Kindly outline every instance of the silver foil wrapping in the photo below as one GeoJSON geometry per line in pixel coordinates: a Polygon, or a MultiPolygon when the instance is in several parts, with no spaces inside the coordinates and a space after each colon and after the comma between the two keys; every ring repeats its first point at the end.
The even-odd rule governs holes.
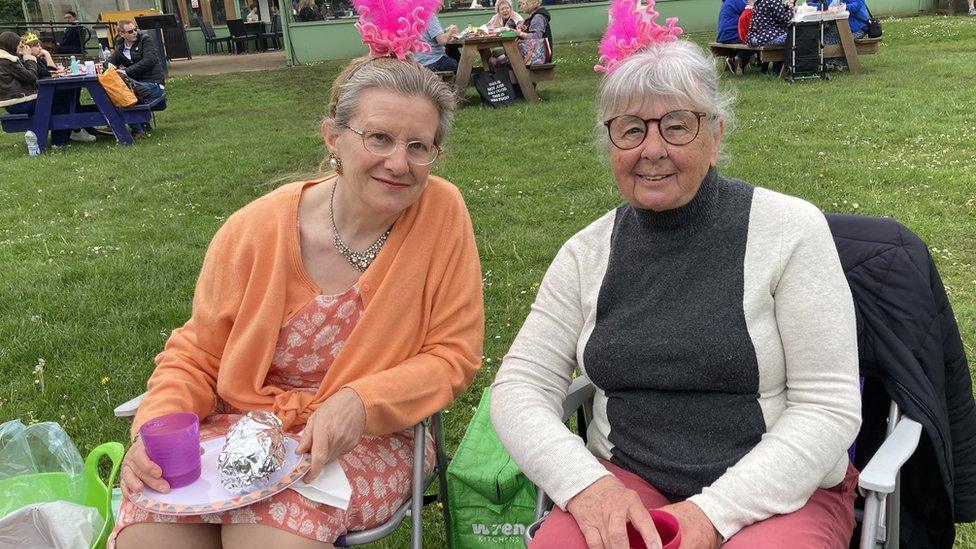
{"type": "Polygon", "coordinates": [[[280,469],[284,461],[284,435],[281,422],[273,413],[266,411],[251,411],[231,426],[226,436],[226,440],[218,456],[217,464],[221,483],[225,489],[235,494],[240,495],[262,488],[267,485],[270,475],[280,469]]]}

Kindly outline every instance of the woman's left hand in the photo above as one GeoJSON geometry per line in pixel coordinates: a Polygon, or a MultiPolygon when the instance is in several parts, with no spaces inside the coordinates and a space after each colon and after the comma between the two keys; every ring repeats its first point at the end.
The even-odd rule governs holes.
{"type": "Polygon", "coordinates": [[[688,500],[668,505],[659,509],[673,515],[678,520],[681,534],[681,549],[714,549],[720,547],[721,537],[710,520],[699,507],[692,502],[688,500]]]}
{"type": "Polygon", "coordinates": [[[296,454],[311,453],[311,465],[303,479],[309,483],[317,477],[324,465],[354,448],[364,434],[366,422],[364,405],[356,392],[348,388],[343,388],[326,400],[311,416],[306,425],[299,445],[296,450],[296,454]]]}

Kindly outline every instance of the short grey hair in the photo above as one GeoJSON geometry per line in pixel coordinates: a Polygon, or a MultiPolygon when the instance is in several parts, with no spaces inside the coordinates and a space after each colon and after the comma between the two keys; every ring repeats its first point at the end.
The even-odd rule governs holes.
{"type": "Polygon", "coordinates": [[[735,92],[720,90],[720,78],[715,61],[699,46],[689,41],[679,40],[654,45],[626,59],[607,76],[601,85],[597,113],[597,133],[603,145],[610,147],[603,124],[605,120],[624,114],[626,109],[654,100],[670,100],[708,113],[711,131],[716,131],[720,120],[724,120],[727,129],[734,123],[732,108],[735,101],[735,92]]]}
{"type": "Polygon", "coordinates": [[[453,90],[435,73],[412,60],[405,61],[387,57],[379,58],[360,58],[350,63],[334,82],[331,89],[328,113],[329,121],[335,124],[348,124],[361,108],[360,99],[365,91],[372,89],[380,89],[394,92],[406,97],[419,97],[430,101],[435,107],[438,113],[438,126],[435,134],[434,143],[439,146],[443,143],[451,126],[454,111],[457,105],[457,98],[453,90]]]}

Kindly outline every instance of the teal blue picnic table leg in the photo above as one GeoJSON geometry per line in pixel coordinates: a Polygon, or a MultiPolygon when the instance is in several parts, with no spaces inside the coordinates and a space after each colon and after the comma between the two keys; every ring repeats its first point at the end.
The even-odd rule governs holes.
{"type": "Polygon", "coordinates": [[[118,142],[124,145],[131,145],[133,142],[133,138],[126,125],[121,113],[110,100],[98,81],[86,82],[85,86],[99,110],[103,115],[117,138],[118,142]]]}
{"type": "Polygon", "coordinates": [[[32,126],[31,131],[36,135],[39,149],[42,153],[47,145],[51,119],[51,113],[53,105],[54,88],[50,86],[39,86],[35,106],[32,126]]]}

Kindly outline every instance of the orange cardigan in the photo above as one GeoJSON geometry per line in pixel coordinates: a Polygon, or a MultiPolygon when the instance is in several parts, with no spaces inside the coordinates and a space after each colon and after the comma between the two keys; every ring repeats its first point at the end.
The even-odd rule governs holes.
{"type": "Polygon", "coordinates": [[[403,429],[444,408],[469,385],[481,364],[484,323],[480,265],[470,217],[459,191],[447,181],[431,176],[421,197],[399,216],[385,245],[359,281],[365,311],[315,393],[264,385],[282,325],[321,292],[301,267],[298,210],[302,190],[321,181],[290,183],[260,198],[233,214],[215,235],[206,254],[195,291],[191,317],[182,328],[174,330],[156,361],[157,365],[132,426],[133,435],[145,421],[164,413],[192,410],[203,419],[215,409],[215,395],[241,410],[271,409],[287,427],[304,424],[314,410],[341,387],[355,389],[366,407],[366,434],[385,434],[403,429]]]}

